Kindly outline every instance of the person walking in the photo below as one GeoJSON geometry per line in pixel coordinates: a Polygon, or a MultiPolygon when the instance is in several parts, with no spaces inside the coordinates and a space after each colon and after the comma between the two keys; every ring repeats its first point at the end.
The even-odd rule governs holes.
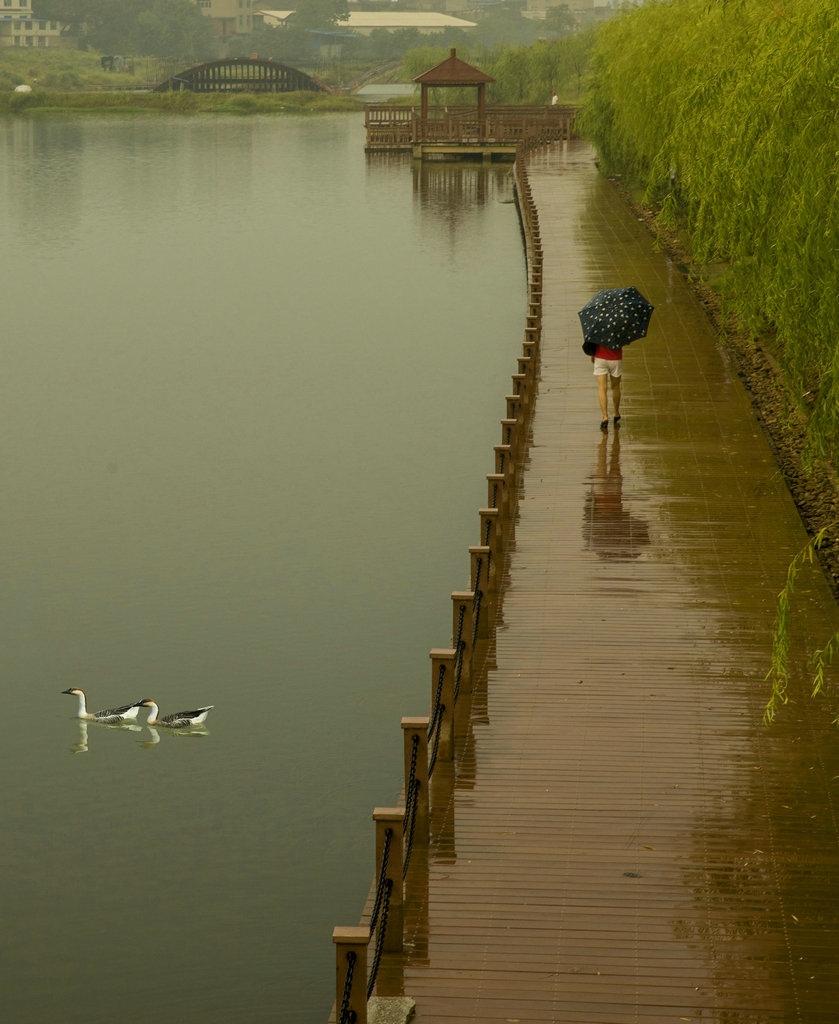
{"type": "Polygon", "coordinates": [[[601,413],[600,429],[604,431],[608,430],[609,421],[608,414],[608,383],[611,389],[614,427],[619,427],[621,419],[620,411],[622,366],[622,349],[612,349],[598,344],[591,358],[598,385],[598,396],[601,413]]]}

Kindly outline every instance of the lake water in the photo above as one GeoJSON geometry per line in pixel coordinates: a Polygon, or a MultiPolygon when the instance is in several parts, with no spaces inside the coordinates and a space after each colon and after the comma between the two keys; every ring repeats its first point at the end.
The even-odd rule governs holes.
{"type": "Polygon", "coordinates": [[[366,158],[360,115],[307,117],[38,116],[0,121],[0,279],[3,291],[0,424],[3,698],[5,727],[0,864],[3,904],[0,962],[5,1020],[21,1023],[219,1021],[324,1024],[334,996],[333,925],[357,923],[372,876],[373,806],[395,803],[402,782],[401,716],[426,714],[430,689],[429,649],[450,643],[452,591],[468,585],[468,545],[478,543],[478,517],[522,337],[527,284],[509,166],[413,168],[410,161],[366,158]],[[153,696],[162,713],[213,704],[204,737],[80,725],[69,686],[85,688],[93,711],[153,696]]]}

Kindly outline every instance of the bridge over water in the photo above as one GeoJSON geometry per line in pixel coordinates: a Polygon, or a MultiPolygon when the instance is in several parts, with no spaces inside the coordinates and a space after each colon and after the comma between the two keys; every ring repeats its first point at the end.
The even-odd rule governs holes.
{"type": "Polygon", "coordinates": [[[269,59],[259,58],[226,58],[209,62],[189,68],[169,77],[155,88],[155,92],[181,91],[186,90],[197,92],[286,92],[303,91],[326,92],[326,87],[300,70],[269,59]]]}
{"type": "Polygon", "coordinates": [[[410,828],[402,835],[403,806],[376,811],[378,862],[391,842],[399,852],[373,889],[391,894],[391,916],[384,924],[371,892],[359,926],[336,929],[337,1019],[367,1019],[365,983],[373,960],[375,997],[414,1007],[417,1024],[520,1022],[579,1024],[653,1024],[688,1021],[722,1024],[835,1024],[839,992],[836,952],[839,941],[839,738],[829,700],[810,701],[805,654],[836,630],[836,601],[817,569],[801,583],[792,654],[792,700],[769,730],[762,723],[775,597],[785,580],[788,561],[808,540],[742,383],[681,275],[597,171],[587,145],[569,141],[532,152],[518,181],[521,206],[532,229],[528,243],[531,313],[504,420],[466,591],[453,593],[453,635],[431,655],[431,689],[443,711],[432,713],[433,776],[425,782],[427,718],[403,720],[407,759],[421,766],[406,772],[410,828]],[[582,354],[577,311],[600,287],[634,284],[656,305],[650,336],[626,349],[622,427],[602,433],[591,366],[582,354]],[[430,807],[424,844],[423,799],[430,807]]]}

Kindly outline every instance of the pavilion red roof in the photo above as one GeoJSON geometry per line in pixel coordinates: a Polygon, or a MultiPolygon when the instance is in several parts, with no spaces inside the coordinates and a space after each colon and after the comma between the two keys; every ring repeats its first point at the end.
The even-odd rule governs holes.
{"type": "Polygon", "coordinates": [[[494,82],[495,79],[456,56],[456,49],[452,48],[447,59],[413,79],[412,82],[434,86],[474,86],[494,82]]]}

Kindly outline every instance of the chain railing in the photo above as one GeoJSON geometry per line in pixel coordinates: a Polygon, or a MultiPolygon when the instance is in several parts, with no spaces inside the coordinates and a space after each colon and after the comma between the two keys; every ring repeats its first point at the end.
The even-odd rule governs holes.
{"type": "Polygon", "coordinates": [[[401,955],[405,938],[405,899],[412,899],[411,912],[415,917],[427,886],[428,857],[411,862],[414,853],[444,840],[432,837],[432,817],[451,802],[444,786],[453,786],[458,767],[458,742],[465,739],[455,728],[456,715],[461,728],[469,713],[463,702],[472,700],[486,674],[486,651],[491,640],[493,616],[501,601],[502,559],[512,537],[516,506],[517,479],[525,460],[532,407],[537,389],[542,320],[542,249],[537,212],[527,177],[526,158],[533,149],[546,143],[545,133],[536,130],[519,141],[514,169],[516,196],[524,239],[528,274],[528,306],[522,350],[506,403],[506,415],[501,421],[502,443],[495,448],[494,472],[487,475],[488,508],[480,509],[480,545],[470,548],[469,590],[452,592],[452,647],[431,650],[431,697],[428,717],[402,718],[404,767],[403,808],[376,808],[376,882],[369,922],[360,926],[336,928],[332,934],[336,949],[336,1004],[331,1020],[339,1024],[367,1024],[367,1002],[376,993],[380,996],[379,969],[386,954],[401,955]],[[452,767],[438,778],[434,775],[442,763],[452,767]],[[372,942],[373,951],[368,974],[367,953],[372,942]]]}

